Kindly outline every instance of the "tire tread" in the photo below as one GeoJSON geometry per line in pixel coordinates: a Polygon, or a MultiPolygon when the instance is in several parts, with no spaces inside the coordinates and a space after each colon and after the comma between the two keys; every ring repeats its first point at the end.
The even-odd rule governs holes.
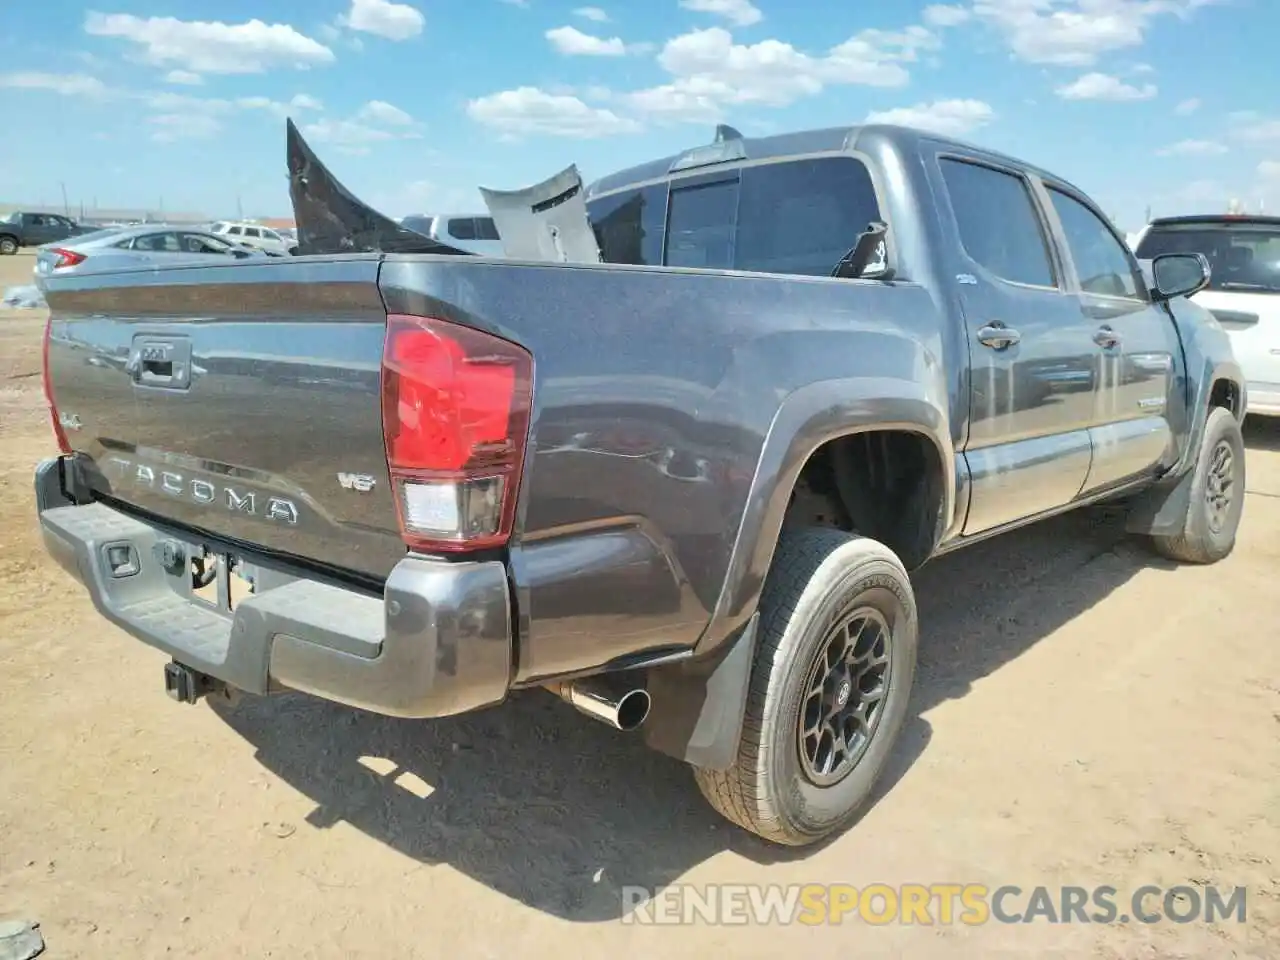
{"type": "Polygon", "coordinates": [[[812,577],[833,552],[855,540],[866,544],[869,558],[894,563],[904,580],[908,579],[897,558],[879,543],[833,528],[812,527],[785,531],[780,538],[760,600],[761,620],[737,758],[727,770],[694,769],[695,780],[703,796],[722,816],[740,827],[767,840],[789,846],[807,845],[814,838],[791,830],[765,791],[761,768],[762,752],[767,741],[764,716],[773,675],[783,668],[783,659],[791,653],[784,647],[787,631],[812,577]]]}

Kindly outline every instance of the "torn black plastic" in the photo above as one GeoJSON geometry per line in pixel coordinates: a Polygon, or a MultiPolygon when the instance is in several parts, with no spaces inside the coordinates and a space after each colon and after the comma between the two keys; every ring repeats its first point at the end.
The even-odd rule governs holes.
{"type": "Polygon", "coordinates": [[[297,255],[373,252],[420,253],[473,256],[472,252],[446,245],[404,227],[360,201],[333,176],[306,142],[292,120],[286,120],[287,156],[291,199],[298,239],[297,255]]]}

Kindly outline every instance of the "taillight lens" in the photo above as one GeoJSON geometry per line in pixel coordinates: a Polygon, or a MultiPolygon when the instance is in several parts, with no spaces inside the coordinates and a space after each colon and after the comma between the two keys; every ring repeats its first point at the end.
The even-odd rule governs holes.
{"type": "Polygon", "coordinates": [[[51,248],[49,252],[53,254],[57,257],[53,264],[53,270],[77,265],[86,259],[86,255],[73,251],[61,248],[51,248]]]}
{"type": "Polygon", "coordinates": [[[510,537],[527,438],[532,398],[533,358],[524,348],[486,332],[433,318],[391,314],[387,322],[382,369],[382,411],[385,447],[403,538],[409,548],[426,552],[471,550],[505,544],[510,537]]]}
{"type": "Polygon", "coordinates": [[[62,454],[70,454],[72,450],[64,430],[61,424],[52,388],[49,365],[49,356],[52,325],[51,316],[46,322],[42,345],[42,385],[55,439],[62,454]]]}

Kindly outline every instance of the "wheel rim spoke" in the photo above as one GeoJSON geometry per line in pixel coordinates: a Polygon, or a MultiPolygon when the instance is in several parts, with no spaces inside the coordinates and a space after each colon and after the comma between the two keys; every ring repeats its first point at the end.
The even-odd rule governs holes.
{"type": "Polygon", "coordinates": [[[1209,526],[1216,533],[1224,528],[1236,493],[1234,452],[1226,441],[1221,441],[1215,447],[1209,459],[1208,469],[1206,474],[1205,497],[1209,526]]]}
{"type": "Polygon", "coordinates": [[[833,623],[811,666],[797,726],[799,754],[805,775],[819,785],[829,785],[845,777],[862,757],[878,724],[888,686],[893,633],[883,615],[868,606],[849,609],[833,623]]]}

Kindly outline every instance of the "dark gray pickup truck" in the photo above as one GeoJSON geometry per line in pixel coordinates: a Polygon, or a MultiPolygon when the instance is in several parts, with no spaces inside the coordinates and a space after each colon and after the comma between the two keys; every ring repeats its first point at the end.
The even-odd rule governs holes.
{"type": "Polygon", "coordinates": [[[1244,502],[1243,381],[1226,336],[1207,311],[1185,298],[1206,284],[1209,265],[1196,253],[1138,262],[1096,206],[1069,182],[1005,156],[905,128],[866,126],[720,142],[598,180],[585,193],[605,264],[554,264],[455,256],[375,253],[86,274],[49,280],[45,387],[60,454],[37,467],[36,501],[47,548],[112,623],[167,654],[166,689],[179,700],[294,690],[395,717],[432,718],[498,705],[516,688],[547,687],[586,713],[692,765],[704,796],[731,821],[776,843],[808,845],[847,823],[868,799],[906,717],[917,656],[917,611],[909,571],[948,551],[1086,503],[1127,502],[1131,529],[1171,559],[1212,563],[1232,551],[1244,502]]]}
{"type": "Polygon", "coordinates": [[[91,228],[83,227],[67,217],[45,213],[34,213],[16,211],[0,218],[0,255],[14,255],[22,247],[35,247],[64,240],[90,232],[91,228]]]}

